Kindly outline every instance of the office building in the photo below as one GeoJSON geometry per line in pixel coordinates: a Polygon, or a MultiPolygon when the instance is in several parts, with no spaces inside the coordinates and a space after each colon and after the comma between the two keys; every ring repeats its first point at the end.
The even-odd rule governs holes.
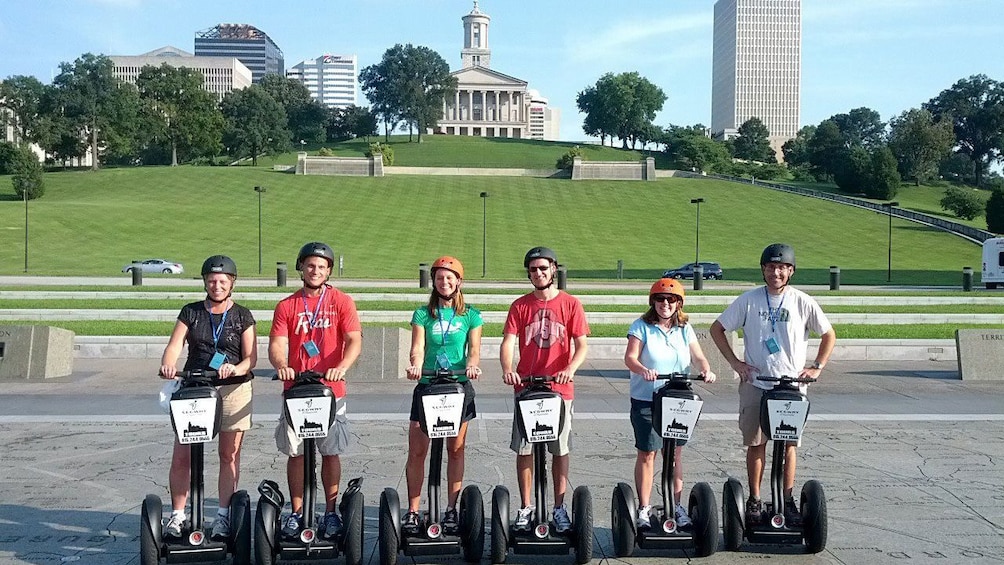
{"type": "Polygon", "coordinates": [[[197,56],[174,47],[167,46],[138,56],[110,56],[113,63],[113,76],[124,82],[135,84],[143,67],[148,66],[158,67],[165,63],[173,67],[188,68],[199,71],[204,77],[203,87],[220,101],[229,92],[250,86],[252,81],[252,72],[235,57],[209,57],[197,56]]]}
{"type": "Polygon", "coordinates": [[[758,117],[769,130],[771,145],[780,156],[783,143],[797,134],[800,118],[801,20],[801,0],[717,0],[714,6],[711,130],[718,139],[734,137],[739,127],[750,118],[758,117]]]}
{"type": "Polygon", "coordinates": [[[195,44],[195,55],[213,57],[233,57],[238,59],[252,72],[252,83],[259,83],[266,74],[278,74],[284,77],[285,69],[282,51],[266,33],[253,26],[245,24],[220,24],[214,27],[196,33],[195,44]]]}
{"type": "Polygon", "coordinates": [[[305,60],[286,71],[287,78],[294,79],[304,84],[314,100],[329,108],[343,108],[357,104],[357,59],[355,55],[331,55],[327,54],[317,58],[305,60]]]}

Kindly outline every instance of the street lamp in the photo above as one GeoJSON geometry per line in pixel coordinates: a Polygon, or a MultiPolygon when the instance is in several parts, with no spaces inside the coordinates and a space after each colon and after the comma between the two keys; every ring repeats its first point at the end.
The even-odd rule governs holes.
{"type": "Polygon", "coordinates": [[[261,186],[255,186],[254,190],[258,195],[258,270],[259,274],[262,274],[262,194],[266,192],[266,188],[261,186]]]}
{"type": "Polygon", "coordinates": [[[690,203],[697,205],[696,212],[696,223],[695,246],[695,260],[694,264],[695,268],[699,265],[699,236],[700,214],[700,204],[705,200],[702,198],[695,198],[690,200],[690,203]]]}
{"type": "Polygon", "coordinates": [[[486,205],[489,194],[488,192],[481,192],[480,196],[483,202],[483,261],[482,278],[486,277],[486,257],[487,235],[486,228],[487,222],[486,205]]]}
{"type": "Polygon", "coordinates": [[[888,252],[887,275],[887,282],[891,282],[891,252],[892,230],[892,208],[899,205],[899,201],[894,201],[890,202],[884,203],[882,205],[886,210],[888,217],[888,252]]]}
{"type": "Polygon", "coordinates": [[[25,207],[25,232],[24,255],[24,273],[28,273],[28,257],[29,253],[28,251],[29,233],[28,210],[27,186],[23,186],[22,191],[25,207]]]}

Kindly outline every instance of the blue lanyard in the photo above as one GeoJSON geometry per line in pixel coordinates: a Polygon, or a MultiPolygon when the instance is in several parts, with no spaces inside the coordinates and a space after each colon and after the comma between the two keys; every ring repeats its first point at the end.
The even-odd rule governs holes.
{"type": "Polygon", "coordinates": [[[438,306],[439,315],[439,319],[437,325],[441,331],[442,339],[443,344],[445,345],[447,340],[447,336],[449,332],[452,327],[453,322],[456,317],[457,313],[455,307],[453,310],[453,314],[449,322],[444,327],[443,324],[442,308],[438,306]]]}
{"type": "Polygon", "coordinates": [[[785,296],[782,292],[781,300],[776,310],[772,309],[769,302],[769,294],[766,287],[764,287],[765,294],[767,302],[768,316],[772,329],[772,333],[776,333],[776,322],[779,320],[785,296]]]}
{"type": "Polygon", "coordinates": [[[322,285],[322,290],[317,303],[313,312],[311,313],[308,308],[305,294],[305,290],[301,292],[301,298],[304,308],[304,312],[308,317],[308,331],[312,333],[318,322],[318,316],[324,297],[327,287],[322,285]]]}
{"type": "Polygon", "coordinates": [[[207,310],[210,316],[210,322],[212,330],[214,349],[217,349],[217,344],[220,336],[221,336],[229,310],[229,308],[226,309],[222,315],[220,323],[218,327],[213,324],[212,313],[207,300],[207,305],[206,303],[207,310]]]}

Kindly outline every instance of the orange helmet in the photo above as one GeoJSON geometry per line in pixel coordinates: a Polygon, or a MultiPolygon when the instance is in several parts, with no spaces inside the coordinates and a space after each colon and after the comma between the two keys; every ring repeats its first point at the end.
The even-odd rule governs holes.
{"type": "Polygon", "coordinates": [[[653,295],[660,294],[671,294],[676,295],[680,298],[681,302],[685,299],[685,290],[678,280],[671,278],[661,278],[652,285],[649,294],[650,299],[653,295]]]}
{"type": "Polygon", "coordinates": [[[435,261],[429,272],[434,273],[436,269],[440,269],[441,268],[449,270],[455,273],[459,279],[464,279],[464,268],[461,262],[454,257],[448,256],[442,256],[435,261]]]}

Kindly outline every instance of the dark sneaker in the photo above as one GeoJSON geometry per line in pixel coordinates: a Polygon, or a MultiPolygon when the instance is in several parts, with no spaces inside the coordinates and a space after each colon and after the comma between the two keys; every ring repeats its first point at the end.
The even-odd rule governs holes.
{"type": "Polygon", "coordinates": [[[283,523],[282,530],[283,535],[290,538],[296,538],[299,534],[302,528],[302,519],[301,515],[297,513],[294,513],[289,515],[283,523]]]}
{"type": "Polygon", "coordinates": [[[182,535],[182,530],[185,519],[183,515],[172,514],[163,529],[163,536],[171,538],[180,538],[182,535]]]}
{"type": "Polygon", "coordinates": [[[791,496],[785,500],[784,507],[784,515],[786,524],[790,526],[800,526],[802,521],[798,504],[791,496]]]}
{"type": "Polygon", "coordinates": [[[750,496],[746,503],[746,514],[750,521],[755,522],[760,522],[762,519],[763,505],[760,499],[750,496]]]}
{"type": "Polygon", "coordinates": [[[211,528],[211,538],[215,540],[224,540],[230,538],[230,526],[229,517],[217,515],[217,516],[212,523],[211,528]]]}
{"type": "Polygon", "coordinates": [[[684,528],[692,526],[692,521],[686,509],[681,505],[677,503],[675,510],[675,520],[678,528],[684,528]]]}
{"type": "Polygon", "coordinates": [[[459,529],[459,521],[457,509],[452,508],[444,512],[441,523],[445,532],[449,534],[455,534],[459,529]]]}
{"type": "Polygon", "coordinates": [[[321,522],[322,538],[327,539],[333,538],[342,530],[342,522],[338,513],[333,511],[331,512],[326,512],[321,522]]]}
{"type": "Polygon", "coordinates": [[[562,506],[555,507],[553,511],[553,520],[555,527],[555,531],[558,533],[564,533],[569,531],[572,526],[568,513],[566,505],[560,505],[562,506]]]}
{"type": "Polygon", "coordinates": [[[402,521],[402,529],[404,533],[413,535],[419,533],[420,529],[420,518],[417,512],[408,512],[404,517],[402,521]]]}

